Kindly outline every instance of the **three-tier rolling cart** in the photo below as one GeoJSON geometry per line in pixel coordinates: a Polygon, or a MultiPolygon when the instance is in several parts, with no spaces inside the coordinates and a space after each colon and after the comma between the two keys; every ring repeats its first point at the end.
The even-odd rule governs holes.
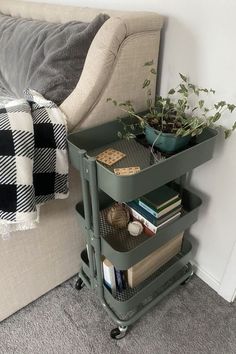
{"type": "Polygon", "coordinates": [[[157,163],[152,163],[150,156],[150,150],[134,139],[127,141],[118,138],[117,134],[122,128],[121,121],[114,121],[70,134],[68,138],[70,161],[75,168],[80,171],[83,199],[76,207],[80,225],[84,228],[86,237],[86,249],[81,252],[81,268],[76,286],[79,290],[84,285],[95,291],[105,309],[118,326],[111,331],[111,337],[117,339],[124,337],[128,327],[155,305],[171,291],[179,285],[184,283],[193,275],[193,270],[190,260],[192,245],[184,236],[181,251],[135,288],[126,287],[122,292],[111,293],[104,284],[102,265],[102,257],[107,258],[118,270],[126,270],[134,265],[171,240],[179,233],[189,228],[197,219],[201,199],[184,187],[184,178],[188,172],[212,158],[217,132],[209,128],[196,138],[195,142],[186,149],[157,163]],[[148,238],[144,233],[134,238],[125,230],[112,229],[105,221],[104,211],[114,202],[129,202],[165,184],[169,184],[179,192],[182,198],[183,210],[180,217],[157,231],[156,235],[148,238]],[[126,158],[118,162],[115,167],[141,166],[140,172],[130,176],[118,176],[113,173],[114,166],[110,167],[104,165],[96,160],[96,155],[108,148],[109,146],[126,154],[126,158]]]}

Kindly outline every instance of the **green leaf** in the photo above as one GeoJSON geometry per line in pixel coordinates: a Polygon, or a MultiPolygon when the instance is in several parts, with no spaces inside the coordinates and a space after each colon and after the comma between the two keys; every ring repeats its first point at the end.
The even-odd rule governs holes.
{"type": "Polygon", "coordinates": [[[190,129],[188,129],[184,132],[183,133],[182,135],[183,137],[189,135],[191,133],[190,129]]]}
{"type": "Polygon", "coordinates": [[[196,86],[190,83],[188,84],[188,88],[193,90],[195,93],[196,89],[196,86]]]}
{"type": "Polygon", "coordinates": [[[117,135],[121,140],[123,137],[123,136],[121,132],[119,131],[118,131],[117,135]]]}
{"type": "Polygon", "coordinates": [[[231,134],[231,130],[229,129],[225,129],[224,131],[225,139],[227,139],[231,134]]]}
{"type": "Polygon", "coordinates": [[[183,128],[179,128],[176,132],[177,137],[178,136],[181,136],[184,131],[184,129],[183,128]]]}
{"type": "Polygon", "coordinates": [[[157,71],[153,68],[149,71],[153,74],[156,75],[157,73],[157,71]]]}
{"type": "Polygon", "coordinates": [[[140,123],[141,128],[145,128],[146,124],[146,123],[143,119],[140,123]]]}
{"type": "Polygon", "coordinates": [[[151,81],[147,79],[145,79],[145,82],[144,80],[142,88],[148,87],[150,85],[151,81]]]}
{"type": "Polygon", "coordinates": [[[232,114],[233,111],[236,107],[234,104],[227,104],[227,107],[232,114]]]}
{"type": "Polygon", "coordinates": [[[210,92],[214,94],[215,94],[216,91],[212,89],[210,89],[210,92]]]}
{"type": "Polygon", "coordinates": [[[107,98],[106,102],[112,101],[112,98],[108,97],[110,98],[107,98]]]}
{"type": "Polygon", "coordinates": [[[225,101],[222,101],[218,102],[218,104],[219,107],[223,107],[227,104],[226,103],[225,101]]]}
{"type": "Polygon", "coordinates": [[[180,84],[180,86],[183,91],[184,92],[188,92],[188,91],[185,85],[184,84],[180,84]]]}
{"type": "Polygon", "coordinates": [[[118,101],[114,100],[112,101],[115,106],[117,106],[117,102],[118,101]]]}
{"type": "Polygon", "coordinates": [[[204,88],[200,88],[199,91],[203,92],[208,93],[208,89],[204,88]]]}
{"type": "Polygon", "coordinates": [[[203,129],[201,128],[197,128],[199,129],[194,130],[191,135],[194,136],[200,135],[202,133],[203,129]]]}
{"type": "Polygon", "coordinates": [[[179,74],[180,76],[183,81],[187,83],[187,77],[180,73],[179,74]]]}
{"type": "Polygon", "coordinates": [[[169,90],[168,94],[172,95],[173,93],[174,95],[175,91],[176,90],[173,89],[169,90]]]}
{"type": "Polygon", "coordinates": [[[200,108],[202,108],[204,105],[204,100],[200,100],[198,103],[200,108]]]}
{"type": "Polygon", "coordinates": [[[135,135],[131,133],[127,133],[126,136],[126,137],[128,140],[131,139],[136,138],[136,135],[135,135]]]}
{"type": "Polygon", "coordinates": [[[236,121],[233,125],[232,130],[235,130],[236,128],[236,121]]]}
{"type": "Polygon", "coordinates": [[[215,122],[221,118],[221,114],[218,112],[213,116],[212,121],[215,122]]]}
{"type": "Polygon", "coordinates": [[[154,62],[153,60],[147,62],[143,65],[146,66],[152,66],[154,62]]]}

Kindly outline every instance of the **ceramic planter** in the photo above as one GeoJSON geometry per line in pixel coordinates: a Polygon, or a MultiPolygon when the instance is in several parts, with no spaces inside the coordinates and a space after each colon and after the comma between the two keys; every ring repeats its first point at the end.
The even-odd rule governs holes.
{"type": "Polygon", "coordinates": [[[183,149],[187,146],[190,141],[191,137],[190,135],[182,137],[183,136],[177,136],[171,133],[163,133],[154,129],[150,126],[148,124],[145,128],[145,134],[147,142],[151,145],[154,143],[154,146],[158,148],[158,150],[159,150],[166,153],[174,153],[183,149]]]}

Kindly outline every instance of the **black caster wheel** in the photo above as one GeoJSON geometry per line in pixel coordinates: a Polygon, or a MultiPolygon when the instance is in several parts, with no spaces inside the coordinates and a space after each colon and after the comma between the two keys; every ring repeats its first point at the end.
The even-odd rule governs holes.
{"type": "Polygon", "coordinates": [[[111,338],[118,340],[119,340],[125,337],[127,332],[128,327],[126,326],[120,326],[111,330],[110,334],[111,338]]]}
{"type": "Polygon", "coordinates": [[[78,291],[81,290],[84,286],[83,280],[79,277],[77,281],[76,280],[75,289],[77,289],[78,291]]]}
{"type": "Polygon", "coordinates": [[[180,285],[182,285],[182,286],[187,284],[192,278],[194,273],[192,272],[189,276],[189,277],[184,280],[180,285]]]}

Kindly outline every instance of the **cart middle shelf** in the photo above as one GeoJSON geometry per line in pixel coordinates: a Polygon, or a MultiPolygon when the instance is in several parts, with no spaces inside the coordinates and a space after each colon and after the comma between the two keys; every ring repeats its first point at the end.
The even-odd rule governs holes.
{"type": "MultiPolygon", "coordinates": [[[[182,201],[183,209],[180,217],[157,231],[156,235],[148,236],[143,233],[138,236],[131,236],[126,229],[118,229],[111,226],[106,222],[106,209],[115,202],[103,192],[99,193],[100,218],[99,226],[101,241],[101,254],[110,260],[117,269],[124,270],[129,268],[172,239],[181,232],[187,229],[197,220],[199,208],[201,204],[201,199],[193,193],[184,188],[182,191],[182,201]]],[[[88,233],[90,238],[93,239],[93,230],[86,230],[86,226],[84,214],[83,202],[79,202],[76,207],[79,223],[88,233]]]]}

